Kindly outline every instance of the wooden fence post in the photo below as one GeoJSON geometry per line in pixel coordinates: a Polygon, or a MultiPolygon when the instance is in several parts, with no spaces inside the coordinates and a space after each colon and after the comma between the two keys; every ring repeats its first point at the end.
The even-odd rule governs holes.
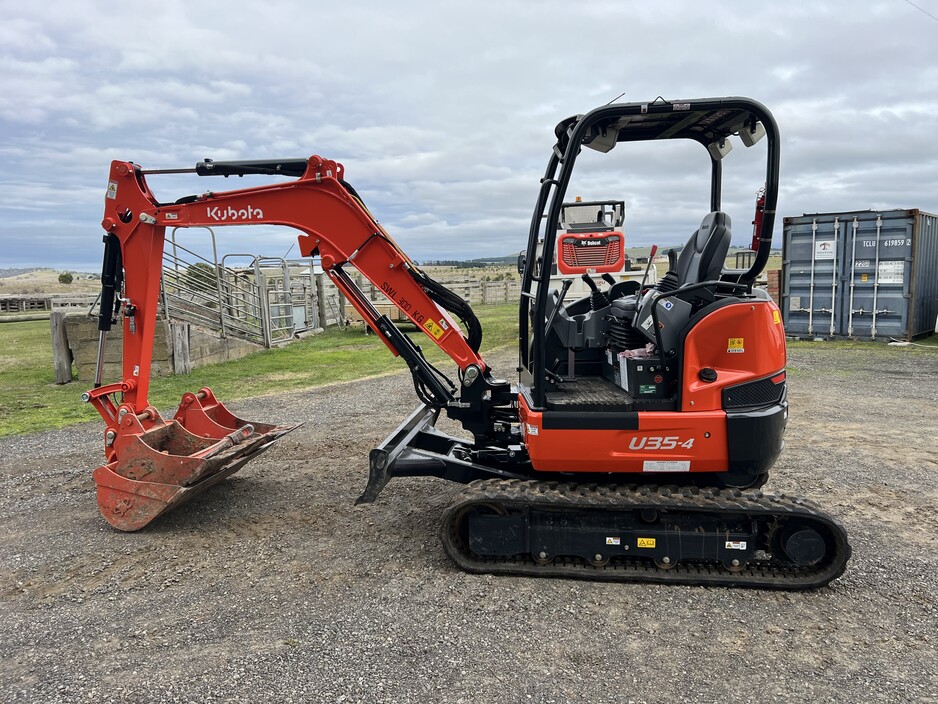
{"type": "Polygon", "coordinates": [[[50,316],[50,327],[53,355],[54,377],[54,384],[64,384],[72,381],[72,354],[68,344],[65,321],[66,312],[62,311],[53,311],[50,316]]]}
{"type": "Polygon", "coordinates": [[[189,338],[189,323],[174,322],[169,324],[172,341],[172,365],[174,374],[186,374],[190,373],[192,369],[190,357],[189,338]]]}
{"type": "Polygon", "coordinates": [[[319,319],[319,326],[324,329],[328,326],[327,305],[324,283],[325,273],[315,274],[315,286],[317,301],[317,307],[319,319]]]}

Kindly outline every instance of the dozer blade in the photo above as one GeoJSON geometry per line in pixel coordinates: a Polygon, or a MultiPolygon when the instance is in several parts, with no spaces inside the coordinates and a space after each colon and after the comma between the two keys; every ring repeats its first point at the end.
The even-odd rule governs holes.
{"type": "Polygon", "coordinates": [[[147,430],[121,437],[116,459],[97,468],[93,474],[97,487],[98,504],[102,515],[112,526],[124,531],[139,530],[161,515],[199,494],[235,472],[270,447],[278,438],[300,426],[276,426],[245,421],[234,416],[209,393],[201,398],[188,393],[174,419],[147,430]],[[203,408],[199,401],[211,397],[209,409],[203,408]],[[185,403],[190,395],[195,402],[185,403]]]}

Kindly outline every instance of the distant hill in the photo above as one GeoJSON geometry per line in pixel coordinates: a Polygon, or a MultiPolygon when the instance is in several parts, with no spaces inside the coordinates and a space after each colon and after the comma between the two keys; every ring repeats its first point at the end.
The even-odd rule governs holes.
{"type": "Polygon", "coordinates": [[[517,260],[517,254],[500,257],[479,258],[470,260],[426,260],[420,263],[426,266],[446,266],[458,268],[478,268],[490,266],[499,266],[514,265],[517,260]]]}
{"type": "MultiPolygon", "coordinates": [[[[420,263],[425,266],[435,266],[461,268],[478,268],[492,266],[502,267],[507,266],[515,266],[518,257],[517,253],[499,257],[489,257],[466,260],[425,260],[420,263]]],[[[637,247],[628,247],[627,252],[630,259],[647,258],[650,252],[651,246],[639,246],[637,247]]],[[[658,255],[663,257],[669,249],[682,250],[683,243],[659,246],[658,255]]],[[[734,256],[738,252],[750,251],[746,247],[734,246],[729,249],[728,256],[734,256]]],[[[772,254],[781,255],[781,250],[772,249],[772,254]]]]}
{"type": "Polygon", "coordinates": [[[33,267],[31,268],[0,268],[0,278],[5,278],[23,275],[42,270],[38,267],[33,267]]]}

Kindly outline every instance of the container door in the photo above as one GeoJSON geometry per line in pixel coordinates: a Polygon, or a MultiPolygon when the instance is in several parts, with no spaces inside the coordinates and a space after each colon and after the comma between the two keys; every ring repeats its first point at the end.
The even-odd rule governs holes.
{"type": "Polygon", "coordinates": [[[844,256],[844,218],[837,215],[809,215],[786,219],[783,238],[784,250],[782,308],[786,333],[790,335],[828,337],[837,334],[843,313],[837,303],[841,284],[841,272],[844,256]]]}
{"type": "Polygon", "coordinates": [[[920,212],[915,216],[916,222],[913,231],[913,244],[912,281],[910,287],[910,339],[934,332],[938,333],[938,216],[920,212]]]}
{"type": "Polygon", "coordinates": [[[914,218],[907,210],[861,213],[848,218],[846,225],[847,254],[845,258],[844,325],[840,334],[859,339],[907,339],[909,335],[910,288],[912,279],[913,230],[914,218]]]}

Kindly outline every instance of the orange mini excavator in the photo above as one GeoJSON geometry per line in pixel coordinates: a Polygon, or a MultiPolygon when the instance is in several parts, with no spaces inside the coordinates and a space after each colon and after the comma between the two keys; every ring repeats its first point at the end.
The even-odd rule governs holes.
{"type": "MultiPolygon", "coordinates": [[[[289,178],[265,185],[160,202],[147,185],[148,171],[131,162],[112,162],[105,202],[100,348],[113,321],[123,319],[123,376],[120,382],[101,385],[101,361],[95,387],[84,396],[105,419],[105,463],[94,472],[101,512],[116,528],[132,531],[237,470],[291,428],[237,419],[207,388],[185,394],[172,420],[165,419],[147,401],[166,228],[270,224],[296,228],[301,255],[320,257],[323,270],[394,355],[402,357],[413,377],[420,406],[371,454],[368,483],[358,502],[372,502],[392,477],[435,476],[466,485],[444,515],[441,543],[455,562],[466,571],[631,581],[802,589],[824,585],[843,573],[850,551],[845,530],[805,499],[765,495],[758,491],[783,446],[787,415],[785,338],[778,307],[754,282],[769,258],[778,190],[779,140],[776,123],[765,106],[743,97],[667,102],[611,104],[561,122],[536,201],[525,254],[521,257],[518,382],[500,381],[479,354],[482,330],[470,306],[416,266],[365,207],[339,163],[322,158],[198,163],[192,171],[202,176],[266,175],[289,178]],[[621,142],[693,139],[710,154],[710,207],[668,271],[653,287],[635,281],[593,280],[587,267],[564,270],[583,277],[592,294],[567,303],[569,279],[557,290],[549,285],[566,190],[583,147],[607,153],[621,142]],[[734,139],[750,147],[765,138],[767,161],[764,193],[757,208],[757,254],[749,270],[723,269],[731,234],[731,218],[721,210],[722,161],[734,139]],[[377,311],[348,274],[354,266],[458,365],[458,380],[449,379],[425,359],[420,347],[377,311]],[[434,428],[441,413],[462,424],[474,439],[455,438],[434,428]]],[[[619,241],[610,237],[590,237],[592,248],[619,241]]]]}

